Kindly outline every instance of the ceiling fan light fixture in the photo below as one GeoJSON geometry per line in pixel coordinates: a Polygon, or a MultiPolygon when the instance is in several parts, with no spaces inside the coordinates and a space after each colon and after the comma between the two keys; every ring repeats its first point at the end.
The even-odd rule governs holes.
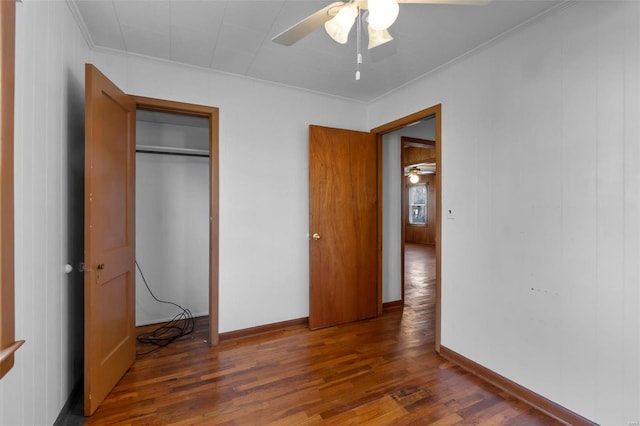
{"type": "Polygon", "coordinates": [[[337,42],[343,44],[347,42],[349,33],[353,25],[358,14],[358,10],[354,3],[348,3],[343,6],[333,18],[324,24],[325,29],[329,36],[337,42]]]}
{"type": "Polygon", "coordinates": [[[368,50],[379,46],[393,40],[393,38],[388,30],[377,30],[368,25],[368,34],[369,38],[368,45],[368,50]]]}
{"type": "Polygon", "coordinates": [[[418,183],[420,179],[419,175],[420,169],[417,167],[413,167],[409,170],[408,174],[409,180],[412,184],[414,184],[418,183]]]}
{"type": "Polygon", "coordinates": [[[376,30],[386,30],[394,23],[397,18],[399,11],[399,6],[397,0],[368,0],[368,7],[369,13],[368,22],[371,27],[376,30]]]}

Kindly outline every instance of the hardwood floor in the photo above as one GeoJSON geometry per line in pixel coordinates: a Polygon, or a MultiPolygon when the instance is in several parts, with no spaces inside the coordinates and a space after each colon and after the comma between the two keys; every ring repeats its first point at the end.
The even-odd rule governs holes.
{"type": "MultiPolygon", "coordinates": [[[[140,357],[92,417],[84,419],[87,425],[124,424],[140,425],[235,424],[240,425],[367,424],[432,425],[476,424],[551,425],[557,422],[439,357],[433,350],[434,252],[430,246],[408,245],[406,276],[406,303],[404,308],[391,309],[376,319],[314,331],[301,327],[226,342],[212,348],[206,344],[206,318],[198,319],[195,333],[151,354],[140,357]],[[421,266],[410,259],[428,258],[421,266]]],[[[139,353],[148,349],[139,347],[139,353]]]]}
{"type": "Polygon", "coordinates": [[[435,291],[436,281],[436,270],[435,245],[429,245],[413,243],[405,243],[405,270],[404,274],[405,284],[405,314],[413,323],[412,327],[421,330],[425,335],[425,339],[431,343],[435,341],[435,309],[436,295],[435,291]]]}

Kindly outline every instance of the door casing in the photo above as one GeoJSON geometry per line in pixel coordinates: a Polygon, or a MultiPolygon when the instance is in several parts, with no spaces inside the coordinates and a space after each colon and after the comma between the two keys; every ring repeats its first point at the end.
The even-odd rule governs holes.
{"type": "MultiPolygon", "coordinates": [[[[436,276],[435,351],[440,353],[441,339],[441,227],[442,222],[441,206],[442,168],[441,111],[441,103],[411,114],[375,128],[370,131],[376,135],[378,148],[381,152],[383,136],[388,133],[396,131],[429,117],[434,117],[435,121],[436,161],[436,276]]],[[[378,262],[378,277],[379,289],[378,294],[379,304],[378,311],[382,314],[382,230],[383,226],[382,219],[382,173],[379,173],[377,185],[378,189],[378,262]]],[[[378,170],[382,170],[382,155],[378,155],[378,170]]],[[[401,298],[404,303],[404,290],[401,298]]]]}
{"type": "Polygon", "coordinates": [[[210,218],[209,225],[209,239],[210,243],[209,258],[209,320],[208,341],[211,346],[218,344],[219,340],[219,266],[218,262],[219,256],[219,244],[218,240],[219,232],[219,166],[218,146],[219,108],[172,101],[131,95],[138,109],[204,117],[209,119],[209,201],[209,214],[210,218]]]}

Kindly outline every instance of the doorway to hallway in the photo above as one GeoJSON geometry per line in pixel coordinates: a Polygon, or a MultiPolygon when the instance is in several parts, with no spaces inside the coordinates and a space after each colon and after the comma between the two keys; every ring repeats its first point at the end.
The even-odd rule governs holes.
{"type": "Polygon", "coordinates": [[[381,301],[380,305],[393,306],[397,301],[400,306],[410,307],[409,296],[405,290],[405,223],[409,210],[402,199],[406,188],[404,180],[410,179],[411,166],[405,170],[405,165],[401,158],[403,148],[402,137],[411,138],[410,142],[415,142],[417,138],[427,140],[435,150],[429,158],[414,164],[413,174],[420,175],[432,174],[434,178],[432,184],[434,191],[434,198],[431,202],[426,198],[422,201],[418,201],[414,193],[414,205],[422,208],[416,216],[419,221],[409,220],[414,225],[428,226],[427,215],[436,221],[430,225],[434,227],[435,235],[432,243],[432,262],[434,273],[429,278],[433,283],[431,294],[434,306],[426,315],[425,321],[430,321],[430,330],[425,332],[434,334],[433,341],[436,352],[440,352],[440,296],[441,236],[441,169],[441,105],[436,105],[371,130],[378,137],[380,156],[378,189],[384,200],[379,207],[379,231],[383,237],[379,242],[380,263],[379,280],[381,301]],[[429,206],[436,210],[429,214],[429,206]]]}

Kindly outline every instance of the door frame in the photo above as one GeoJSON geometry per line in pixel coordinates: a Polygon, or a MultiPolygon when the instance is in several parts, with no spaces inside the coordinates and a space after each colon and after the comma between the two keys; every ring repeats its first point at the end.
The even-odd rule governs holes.
{"type": "MultiPolygon", "coordinates": [[[[442,218],[441,207],[442,167],[441,112],[441,103],[422,110],[377,127],[371,130],[376,136],[379,152],[377,169],[382,171],[382,155],[381,155],[383,136],[388,133],[399,130],[426,118],[434,116],[435,121],[436,165],[436,282],[435,333],[435,351],[440,354],[441,340],[441,232],[442,218]]],[[[383,227],[382,218],[382,174],[380,171],[377,182],[378,196],[378,277],[379,289],[378,293],[379,305],[379,314],[382,314],[382,231],[383,227]]],[[[404,293],[401,298],[404,302],[404,293]]]]}
{"type": "Polygon", "coordinates": [[[210,243],[209,258],[209,324],[208,337],[209,345],[213,346],[219,344],[219,167],[218,144],[219,122],[219,108],[166,100],[130,95],[136,103],[136,108],[146,110],[181,114],[209,118],[209,124],[209,213],[210,217],[209,224],[209,239],[210,243]]]}

